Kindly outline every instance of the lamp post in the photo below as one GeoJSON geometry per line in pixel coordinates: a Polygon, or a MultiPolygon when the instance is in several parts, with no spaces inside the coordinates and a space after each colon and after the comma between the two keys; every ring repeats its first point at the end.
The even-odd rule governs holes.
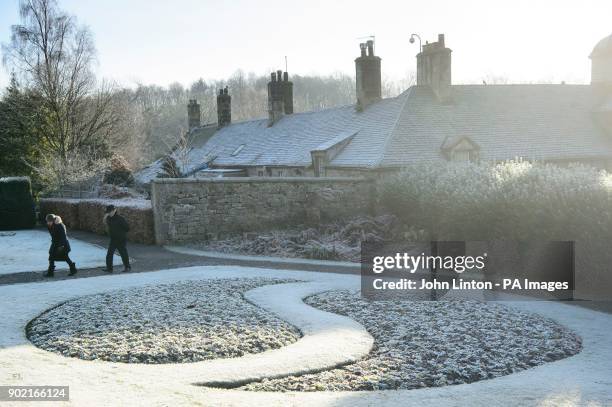
{"type": "Polygon", "coordinates": [[[418,34],[412,33],[410,37],[409,41],[412,45],[415,41],[415,36],[419,41],[419,52],[422,52],[422,42],[421,38],[418,34]]]}

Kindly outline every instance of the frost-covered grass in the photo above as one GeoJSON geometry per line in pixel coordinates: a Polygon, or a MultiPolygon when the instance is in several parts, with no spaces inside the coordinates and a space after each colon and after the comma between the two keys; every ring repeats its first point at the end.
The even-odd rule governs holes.
{"type": "Polygon", "coordinates": [[[152,364],[193,362],[210,359],[236,357],[282,347],[296,341],[301,333],[295,328],[265,311],[249,303],[242,297],[242,293],[259,286],[294,281],[277,279],[252,278],[192,281],[162,285],[141,287],[82,297],[69,301],[47,311],[32,321],[27,328],[28,339],[38,347],[67,356],[90,360],[152,364]]]}
{"type": "MultiPolygon", "coordinates": [[[[46,270],[48,266],[48,252],[51,240],[49,233],[45,230],[21,230],[10,232],[0,232],[0,274],[9,274],[27,272],[37,272],[46,270]]],[[[101,267],[105,265],[106,249],[71,237],[68,230],[68,236],[72,250],[70,254],[72,260],[76,262],[78,268],[88,268],[101,267]]],[[[56,262],[57,270],[68,270],[68,265],[64,262],[56,262]]]]}
{"type": "Polygon", "coordinates": [[[319,373],[263,381],[246,385],[241,389],[260,391],[343,391],[409,389],[467,383],[506,375],[576,354],[581,350],[581,339],[569,330],[549,319],[496,304],[473,301],[366,301],[357,293],[346,291],[334,291],[307,298],[307,303],[323,310],[348,316],[363,324],[375,339],[375,348],[367,358],[356,363],[319,373]]]}

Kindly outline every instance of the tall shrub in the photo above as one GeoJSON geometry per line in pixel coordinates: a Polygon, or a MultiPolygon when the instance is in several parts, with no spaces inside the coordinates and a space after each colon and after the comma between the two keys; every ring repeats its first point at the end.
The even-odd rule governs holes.
{"type": "Polygon", "coordinates": [[[26,177],[9,177],[7,178],[0,178],[0,230],[9,230],[31,228],[35,226],[35,217],[34,202],[32,196],[30,179],[26,177]]]}

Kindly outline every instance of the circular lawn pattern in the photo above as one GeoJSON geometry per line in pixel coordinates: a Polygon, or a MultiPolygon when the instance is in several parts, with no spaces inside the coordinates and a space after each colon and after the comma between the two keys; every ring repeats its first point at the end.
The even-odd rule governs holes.
{"type": "Polygon", "coordinates": [[[40,348],[67,356],[90,360],[100,360],[116,362],[157,364],[194,362],[211,359],[236,357],[278,348],[295,342],[301,335],[297,329],[245,300],[241,294],[259,286],[296,281],[276,279],[253,278],[188,281],[163,285],[141,287],[81,297],[62,304],[45,312],[30,322],[27,328],[27,335],[31,342],[40,348]]]}
{"type": "Polygon", "coordinates": [[[333,291],[306,298],[305,302],[323,310],[347,316],[361,323],[375,339],[374,349],[365,359],[353,364],[319,373],[275,379],[267,379],[245,385],[240,389],[258,391],[343,391],[409,389],[467,383],[498,377],[571,356],[581,351],[581,339],[572,332],[555,322],[546,318],[493,303],[470,301],[367,301],[357,293],[346,291],[333,291]]]}

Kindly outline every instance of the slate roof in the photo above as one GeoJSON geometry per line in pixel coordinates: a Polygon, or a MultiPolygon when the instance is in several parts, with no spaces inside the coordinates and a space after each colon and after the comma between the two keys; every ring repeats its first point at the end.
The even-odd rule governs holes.
{"type": "Polygon", "coordinates": [[[347,158],[338,160],[337,164],[370,167],[376,166],[380,159],[384,144],[390,136],[406,96],[382,100],[370,106],[362,112],[357,112],[354,106],[346,106],[314,112],[293,114],[285,116],[272,126],[267,127],[267,120],[258,120],[236,123],[221,129],[206,143],[204,150],[218,157],[214,161],[214,166],[309,166],[311,162],[310,151],[320,149],[322,145],[333,144],[350,135],[354,135],[350,143],[340,155],[344,155],[348,151],[347,158]],[[242,143],[244,147],[238,155],[231,155],[242,143]],[[350,154],[353,149],[358,154],[350,154]]]}
{"type": "MultiPolygon", "coordinates": [[[[217,167],[272,166],[291,166],[306,167],[311,165],[311,152],[350,136],[350,141],[330,162],[331,167],[370,168],[398,167],[415,161],[444,159],[441,147],[446,139],[466,137],[478,145],[480,158],[486,160],[505,160],[519,157],[544,160],[602,158],[612,158],[612,135],[606,135],[595,123],[592,114],[603,103],[591,85],[453,85],[452,90],[452,104],[439,104],[429,87],[415,86],[396,97],[380,100],[358,113],[353,105],[285,116],[269,128],[266,119],[237,122],[216,131],[206,142],[194,143],[186,173],[195,168],[207,158],[214,157],[213,165],[217,167]]],[[[138,178],[150,178],[158,171],[159,162],[143,170],[138,178]]]]}
{"type": "Polygon", "coordinates": [[[429,87],[415,87],[401,114],[390,142],[385,150],[381,166],[398,166],[414,160],[436,160],[441,158],[440,147],[447,137],[468,137],[480,147],[480,158],[484,160],[505,160],[519,157],[542,160],[612,158],[612,135],[607,135],[597,126],[592,113],[601,102],[600,97],[591,85],[458,85],[452,87],[453,103],[445,105],[438,103],[429,87]]]}

